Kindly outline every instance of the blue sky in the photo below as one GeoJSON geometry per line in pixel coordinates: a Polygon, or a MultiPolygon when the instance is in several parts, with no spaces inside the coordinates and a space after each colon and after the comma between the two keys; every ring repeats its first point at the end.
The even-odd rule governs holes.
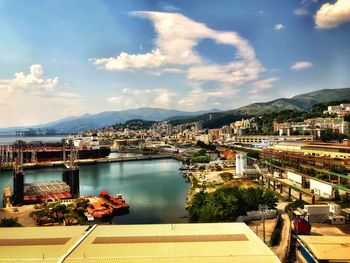
{"type": "Polygon", "coordinates": [[[159,1],[69,0],[51,1],[29,0],[0,0],[0,127],[37,124],[68,116],[112,110],[145,107],[159,107],[193,111],[212,108],[231,109],[251,103],[265,101],[325,88],[341,88],[350,87],[350,0],[325,1],[317,0],[263,0],[223,0],[159,1]]]}

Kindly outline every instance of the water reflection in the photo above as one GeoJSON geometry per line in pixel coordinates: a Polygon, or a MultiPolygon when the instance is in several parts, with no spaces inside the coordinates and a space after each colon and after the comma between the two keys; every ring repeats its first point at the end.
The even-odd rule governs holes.
{"type": "MultiPolygon", "coordinates": [[[[118,216],[112,220],[120,224],[140,223],[173,223],[186,222],[189,220],[182,217],[189,215],[185,209],[185,199],[189,186],[182,177],[179,168],[180,165],[178,161],[170,160],[158,160],[136,161],[120,163],[108,163],[89,165],[82,165],[80,168],[80,190],[82,195],[98,194],[102,190],[107,190],[113,195],[122,193],[130,206],[130,214],[122,216],[118,216]]],[[[61,179],[61,171],[56,168],[31,171],[28,171],[25,177],[25,181],[43,181],[61,179]]],[[[1,190],[13,175],[10,171],[0,172],[0,186],[1,190]]]]}

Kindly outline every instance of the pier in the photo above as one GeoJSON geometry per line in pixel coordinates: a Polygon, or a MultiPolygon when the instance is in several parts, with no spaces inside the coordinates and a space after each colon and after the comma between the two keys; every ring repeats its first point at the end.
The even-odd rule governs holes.
{"type": "MultiPolygon", "coordinates": [[[[152,160],[163,159],[175,159],[181,161],[185,161],[186,157],[176,154],[157,154],[153,155],[145,155],[133,157],[122,157],[110,158],[106,157],[106,158],[83,159],[78,159],[73,162],[77,165],[91,164],[100,163],[122,162],[131,161],[152,160]]],[[[44,168],[51,167],[65,167],[65,161],[49,161],[47,162],[35,162],[23,163],[23,168],[26,169],[44,168]]],[[[12,170],[12,163],[5,163],[0,166],[0,170],[12,170]]]]}
{"type": "Polygon", "coordinates": [[[261,184],[270,189],[274,191],[279,191],[280,194],[287,193],[288,199],[292,199],[292,198],[306,201],[306,202],[314,204],[316,202],[316,198],[324,197],[321,193],[315,192],[317,191],[311,189],[310,185],[310,181],[318,182],[320,184],[331,189],[332,193],[329,197],[334,197],[341,192],[344,194],[349,195],[350,194],[350,190],[345,187],[322,180],[296,171],[291,169],[287,168],[280,167],[269,163],[265,161],[264,163],[255,163],[254,166],[259,175],[259,180],[261,184]],[[298,177],[299,181],[300,182],[292,181],[281,175],[284,173],[290,173],[298,177]]]}

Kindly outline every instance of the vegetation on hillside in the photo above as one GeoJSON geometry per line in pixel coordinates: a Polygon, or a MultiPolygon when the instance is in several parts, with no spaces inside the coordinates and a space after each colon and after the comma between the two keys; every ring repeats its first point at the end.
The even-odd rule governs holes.
{"type": "Polygon", "coordinates": [[[244,215],[249,211],[258,210],[260,204],[267,204],[272,209],[276,208],[276,205],[278,200],[273,191],[269,190],[264,191],[262,188],[256,188],[250,187],[250,188],[228,187],[224,186],[211,193],[200,192],[195,195],[189,208],[190,218],[192,222],[223,222],[234,221],[239,216],[244,215]]]}
{"type": "MultiPolygon", "coordinates": [[[[284,98],[264,103],[255,103],[233,110],[225,111],[217,113],[205,114],[189,118],[178,119],[170,122],[174,125],[203,121],[203,128],[218,128],[238,120],[251,118],[254,117],[259,128],[245,131],[249,134],[273,134],[273,121],[282,122],[301,122],[306,119],[320,117],[324,116],[323,111],[326,110],[329,105],[337,105],[350,102],[350,88],[348,89],[331,90],[332,96],[329,95],[330,90],[323,90],[305,94],[307,96],[299,95],[291,99],[286,99],[284,98]],[[210,119],[210,114],[212,118],[210,119]]],[[[345,117],[350,121],[350,115],[345,117]]]]}
{"type": "Polygon", "coordinates": [[[126,128],[133,130],[148,129],[157,121],[147,121],[140,119],[132,119],[134,120],[129,120],[122,124],[123,123],[117,123],[114,125],[108,126],[112,128],[113,128],[117,130],[123,130],[126,128]]]}
{"type": "Polygon", "coordinates": [[[197,140],[197,146],[198,146],[203,149],[207,150],[214,151],[216,150],[216,146],[214,144],[208,143],[210,144],[205,144],[205,143],[199,140],[198,142],[197,140]]]}
{"type": "Polygon", "coordinates": [[[233,111],[226,111],[224,112],[217,112],[209,114],[205,114],[189,118],[187,118],[172,120],[169,122],[173,125],[177,125],[187,123],[192,123],[200,121],[203,122],[203,128],[207,128],[210,129],[215,128],[219,128],[225,125],[227,125],[238,120],[240,120],[243,118],[247,118],[247,115],[243,114],[238,114],[233,111]]]}
{"type": "Polygon", "coordinates": [[[206,150],[204,149],[202,149],[198,151],[192,156],[191,161],[191,163],[206,163],[210,162],[210,158],[209,157],[206,153],[206,150]]]}
{"type": "Polygon", "coordinates": [[[0,227],[21,227],[22,225],[18,222],[18,218],[14,218],[12,217],[8,218],[4,217],[0,219],[0,227]]]}

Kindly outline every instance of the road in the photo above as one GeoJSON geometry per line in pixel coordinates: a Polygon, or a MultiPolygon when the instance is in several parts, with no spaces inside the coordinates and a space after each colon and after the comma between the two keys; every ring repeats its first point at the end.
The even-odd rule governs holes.
{"type": "Polygon", "coordinates": [[[290,238],[291,232],[291,223],[290,219],[288,215],[285,211],[285,207],[290,203],[287,202],[281,202],[283,203],[278,203],[278,204],[277,208],[283,220],[283,228],[281,232],[281,241],[279,245],[271,248],[273,252],[277,255],[281,262],[285,262],[285,261],[287,254],[288,246],[290,238]]]}

